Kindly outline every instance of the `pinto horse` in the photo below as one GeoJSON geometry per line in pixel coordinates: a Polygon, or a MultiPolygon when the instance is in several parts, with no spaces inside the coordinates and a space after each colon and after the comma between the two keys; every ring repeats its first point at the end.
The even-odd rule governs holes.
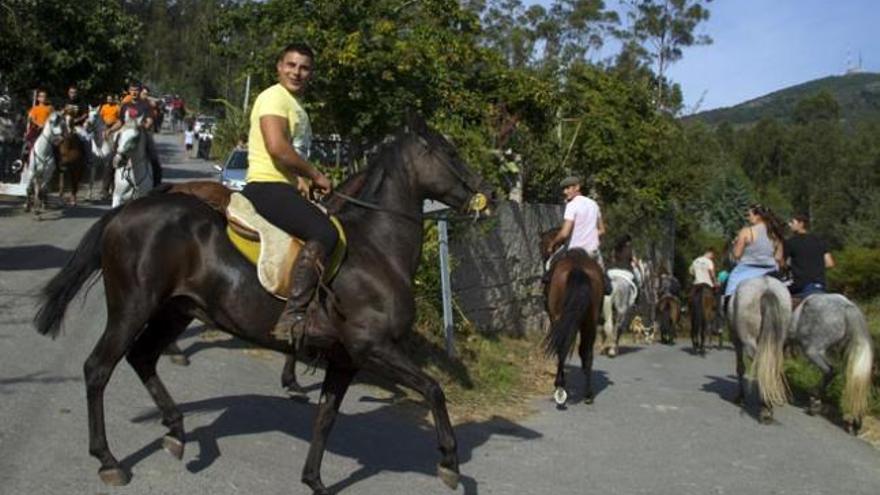
{"type": "MultiPolygon", "coordinates": [[[[550,280],[544,287],[545,307],[551,322],[550,330],[545,339],[544,344],[547,355],[556,357],[557,369],[553,399],[559,407],[563,407],[568,399],[568,393],[565,387],[565,378],[564,367],[575,341],[580,333],[579,353],[585,380],[584,403],[592,404],[594,395],[592,387],[592,364],[599,317],[604,293],[604,278],[601,266],[584,251],[579,249],[572,249],[557,255],[552,264],[550,280]]],[[[541,234],[541,249],[546,261],[551,257],[550,244],[559,229],[552,229],[541,234]]]]}
{"type": "Polygon", "coordinates": [[[428,198],[440,201],[461,212],[485,209],[487,189],[482,180],[467,168],[452,145],[418,119],[383,145],[367,167],[365,185],[336,215],[345,228],[349,250],[336,276],[311,303],[304,347],[299,349],[270,335],[284,304],[261,287],[255,268],[227,239],[225,217],[196,197],[181,193],[157,192],[110,211],[91,227],[66,266],[47,284],[35,322],[39,334],[58,336],[65,309],[85,282],[100,270],[103,275],[107,305],[107,328],[84,365],[89,421],[89,452],[100,461],[99,477],[112,486],[129,483],[131,477],[108,448],[104,422],[103,392],[116,364],[125,357],[154,399],[167,429],[162,445],[178,459],[182,457],[185,439],[183,417],[156,373],[156,363],[162,351],[179,336],[194,318],[252,343],[287,354],[299,352],[326,360],[326,370],[310,445],[301,479],[316,494],[330,494],[322,481],[320,470],[326,442],[347,389],[358,371],[365,370],[420,393],[433,413],[440,453],[438,475],[449,487],[456,487],[460,479],[457,445],[440,385],[416,365],[399,344],[411,330],[415,319],[414,278],[420,258],[423,236],[422,202],[428,198]]]}

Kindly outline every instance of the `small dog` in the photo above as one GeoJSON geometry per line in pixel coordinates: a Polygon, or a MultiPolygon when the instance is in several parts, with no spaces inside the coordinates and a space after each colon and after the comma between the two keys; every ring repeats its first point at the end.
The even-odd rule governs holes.
{"type": "Polygon", "coordinates": [[[649,327],[645,326],[640,316],[635,316],[631,324],[631,329],[633,336],[634,343],[641,341],[647,344],[653,344],[655,334],[655,330],[653,326],[649,327]]]}

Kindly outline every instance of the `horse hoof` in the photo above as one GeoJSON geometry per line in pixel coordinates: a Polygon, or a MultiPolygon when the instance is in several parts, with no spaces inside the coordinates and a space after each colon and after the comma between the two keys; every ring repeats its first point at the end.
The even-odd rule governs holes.
{"type": "Polygon", "coordinates": [[[763,424],[771,424],[773,421],[773,412],[762,408],[761,412],[760,413],[760,422],[763,424]]]}
{"type": "Polygon", "coordinates": [[[617,353],[617,349],[614,347],[610,347],[607,352],[607,356],[610,358],[612,358],[616,357],[617,353]]]}
{"type": "Polygon", "coordinates": [[[812,416],[821,415],[823,407],[820,399],[811,398],[810,403],[807,409],[807,414],[812,416]]]}
{"type": "Polygon", "coordinates": [[[568,396],[567,391],[563,387],[559,387],[554,391],[553,398],[555,403],[559,406],[563,406],[566,404],[568,396]]]}
{"type": "Polygon", "coordinates": [[[185,355],[179,354],[175,354],[170,356],[169,357],[171,362],[176,365],[185,367],[190,365],[190,361],[185,355]]]}
{"type": "Polygon", "coordinates": [[[451,469],[438,464],[437,471],[438,476],[446,486],[453,490],[457,489],[460,479],[460,474],[451,469]]]}
{"type": "Polygon", "coordinates": [[[165,435],[162,440],[162,445],[163,449],[173,456],[179,460],[181,460],[183,456],[185,444],[176,438],[169,435],[165,435]]]}
{"type": "Polygon", "coordinates": [[[130,482],[131,478],[129,474],[120,468],[110,468],[108,469],[103,469],[99,470],[99,476],[104,484],[112,486],[125,486],[130,482]]]}
{"type": "Polygon", "coordinates": [[[590,405],[594,403],[594,399],[592,395],[589,395],[585,396],[583,401],[585,405],[590,405]]]}

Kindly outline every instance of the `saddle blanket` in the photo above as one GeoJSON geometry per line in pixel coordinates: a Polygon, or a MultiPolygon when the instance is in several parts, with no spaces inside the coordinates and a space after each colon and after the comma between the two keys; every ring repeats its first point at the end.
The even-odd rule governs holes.
{"type": "MultiPolygon", "coordinates": [[[[256,265],[258,277],[262,286],[269,292],[280,299],[287,299],[290,291],[290,273],[298,254],[304,243],[301,239],[295,238],[274,225],[258,214],[252,203],[241,193],[232,193],[226,210],[227,222],[227,235],[235,247],[252,263],[256,265]]],[[[335,275],[345,255],[347,242],[341,223],[331,215],[330,219],[339,232],[339,240],[324,270],[322,278],[326,283],[335,275]]]]}

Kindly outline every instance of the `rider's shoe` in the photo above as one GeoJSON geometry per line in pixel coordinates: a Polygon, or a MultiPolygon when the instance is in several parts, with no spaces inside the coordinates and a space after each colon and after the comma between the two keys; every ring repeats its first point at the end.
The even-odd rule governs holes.
{"type": "Polygon", "coordinates": [[[281,315],[272,331],[272,335],[278,339],[292,343],[299,343],[303,337],[306,325],[306,310],[314,295],[322,269],[320,265],[324,258],[324,249],[322,243],[315,241],[309,241],[302,248],[291,272],[290,281],[290,294],[281,315]]]}

